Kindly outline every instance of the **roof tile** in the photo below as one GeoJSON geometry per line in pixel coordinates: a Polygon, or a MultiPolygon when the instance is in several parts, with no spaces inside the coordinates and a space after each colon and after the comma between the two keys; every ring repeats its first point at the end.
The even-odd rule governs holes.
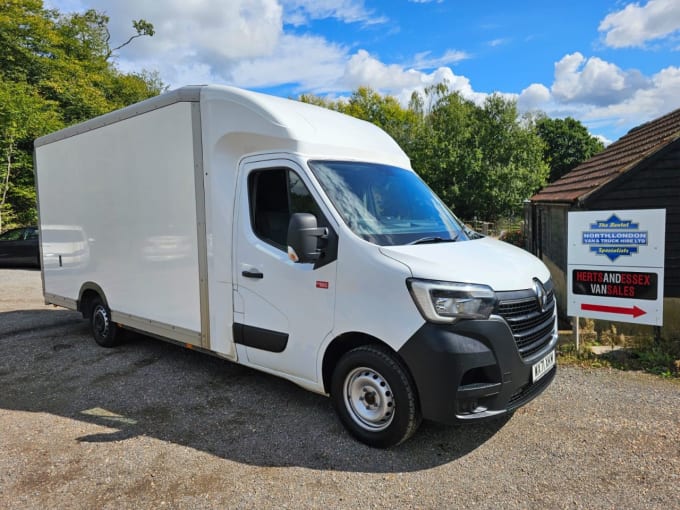
{"type": "Polygon", "coordinates": [[[631,169],[673,141],[680,138],[680,108],[659,118],[632,129],[625,135],[601,152],[579,165],[556,181],[548,185],[530,199],[535,202],[573,202],[592,192],[616,178],[621,174],[631,169]]]}

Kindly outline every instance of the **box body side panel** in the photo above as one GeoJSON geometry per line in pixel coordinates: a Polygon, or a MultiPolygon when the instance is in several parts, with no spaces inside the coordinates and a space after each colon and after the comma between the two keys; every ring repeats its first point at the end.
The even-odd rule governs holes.
{"type": "Polygon", "coordinates": [[[195,172],[191,102],[180,102],[38,147],[36,153],[45,293],[77,300],[83,283],[93,282],[102,289],[112,311],[196,332],[200,332],[200,313],[195,172]]]}

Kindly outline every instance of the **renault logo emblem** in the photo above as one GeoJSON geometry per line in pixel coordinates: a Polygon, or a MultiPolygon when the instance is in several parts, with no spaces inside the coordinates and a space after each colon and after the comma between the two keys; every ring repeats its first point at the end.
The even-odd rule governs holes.
{"type": "Polygon", "coordinates": [[[544,287],[538,278],[534,278],[534,288],[536,295],[539,307],[543,313],[546,309],[548,301],[548,295],[544,287]]]}

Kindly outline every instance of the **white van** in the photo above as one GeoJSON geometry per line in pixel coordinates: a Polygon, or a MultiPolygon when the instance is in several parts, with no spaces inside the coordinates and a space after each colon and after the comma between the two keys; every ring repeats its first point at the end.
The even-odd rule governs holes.
{"type": "Polygon", "coordinates": [[[120,327],[135,330],[219,356],[282,377],[312,391],[330,395],[344,426],[358,439],[377,448],[399,444],[414,433],[422,418],[448,423],[484,419],[513,411],[541,393],[554,378],[557,334],[553,286],[547,268],[531,254],[505,243],[471,234],[413,171],[406,155],[388,135],[374,125],[315,106],[224,86],[195,86],[182,88],[38,139],[34,144],[41,233],[50,232],[50,240],[42,240],[44,301],[82,312],[90,322],[95,341],[107,348],[118,344],[120,327]]]}

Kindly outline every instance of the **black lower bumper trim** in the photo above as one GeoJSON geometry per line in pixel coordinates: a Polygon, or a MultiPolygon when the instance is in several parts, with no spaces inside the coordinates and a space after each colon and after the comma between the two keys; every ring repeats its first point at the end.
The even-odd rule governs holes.
{"type": "Polygon", "coordinates": [[[556,366],[539,380],[522,388],[513,395],[508,403],[508,410],[510,411],[519,408],[535,398],[537,396],[550,385],[556,374],[556,366]]]}
{"type": "Polygon", "coordinates": [[[555,348],[557,340],[556,334],[544,348],[529,359],[522,359],[509,326],[501,319],[462,321],[452,325],[424,324],[404,345],[399,351],[410,370],[416,385],[424,418],[443,423],[449,423],[487,418],[511,411],[525,404],[537,396],[548,386],[555,376],[555,367],[536,382],[532,383],[532,365],[555,348]]]}

